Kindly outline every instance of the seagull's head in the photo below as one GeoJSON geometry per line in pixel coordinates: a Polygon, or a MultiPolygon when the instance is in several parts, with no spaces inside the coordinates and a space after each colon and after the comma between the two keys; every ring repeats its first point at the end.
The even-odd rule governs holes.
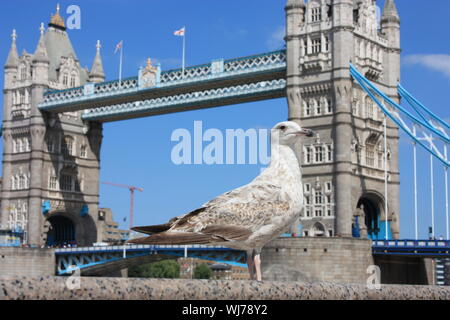
{"type": "Polygon", "coordinates": [[[296,122],[290,121],[284,121],[286,122],[281,122],[275,125],[272,130],[272,135],[278,137],[279,144],[284,145],[290,146],[296,143],[300,137],[313,137],[314,133],[312,130],[300,127],[296,122]]]}

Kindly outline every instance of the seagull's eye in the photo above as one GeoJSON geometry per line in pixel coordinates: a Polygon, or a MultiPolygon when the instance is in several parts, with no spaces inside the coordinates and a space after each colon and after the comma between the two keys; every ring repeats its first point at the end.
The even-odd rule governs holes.
{"type": "Polygon", "coordinates": [[[279,127],[279,129],[284,131],[286,128],[286,127],[287,126],[283,125],[279,127]]]}

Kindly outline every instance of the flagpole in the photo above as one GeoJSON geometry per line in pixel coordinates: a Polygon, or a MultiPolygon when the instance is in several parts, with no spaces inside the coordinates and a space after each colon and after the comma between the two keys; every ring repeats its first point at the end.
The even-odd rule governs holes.
{"type": "Polygon", "coordinates": [[[182,66],[182,76],[184,79],[185,69],[185,47],[186,31],[186,27],[184,27],[183,44],[183,49],[182,66]]]}
{"type": "Polygon", "coordinates": [[[121,88],[122,72],[123,53],[123,43],[122,41],[122,45],[120,49],[120,58],[119,75],[119,88],[121,88]]]}

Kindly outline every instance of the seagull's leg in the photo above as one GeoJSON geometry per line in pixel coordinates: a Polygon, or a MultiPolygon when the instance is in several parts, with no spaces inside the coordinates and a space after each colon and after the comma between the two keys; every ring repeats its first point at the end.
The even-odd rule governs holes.
{"type": "Polygon", "coordinates": [[[255,280],[255,265],[253,257],[253,253],[252,251],[248,251],[247,254],[247,263],[249,274],[250,274],[250,278],[251,280],[255,280]]]}
{"type": "Polygon", "coordinates": [[[254,262],[256,270],[256,280],[258,281],[262,281],[262,277],[261,270],[260,265],[261,267],[261,260],[259,252],[258,254],[256,254],[254,258],[254,262]]]}

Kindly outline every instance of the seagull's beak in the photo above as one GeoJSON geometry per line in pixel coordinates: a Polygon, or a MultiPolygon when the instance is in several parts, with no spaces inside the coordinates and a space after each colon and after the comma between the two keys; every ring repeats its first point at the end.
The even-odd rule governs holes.
{"type": "Polygon", "coordinates": [[[302,129],[293,133],[294,134],[298,136],[303,136],[312,137],[316,134],[310,129],[306,129],[302,128],[302,129]]]}

